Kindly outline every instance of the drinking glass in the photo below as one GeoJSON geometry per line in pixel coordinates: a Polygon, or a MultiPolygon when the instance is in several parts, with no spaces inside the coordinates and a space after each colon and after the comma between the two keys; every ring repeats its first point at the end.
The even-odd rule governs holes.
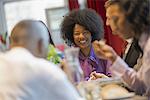
{"type": "Polygon", "coordinates": [[[72,81],[76,83],[77,81],[77,83],[83,80],[83,70],[81,68],[79,61],[79,48],[75,47],[70,47],[72,48],[67,48],[65,51],[65,56],[68,67],[72,78],[72,81]]]}

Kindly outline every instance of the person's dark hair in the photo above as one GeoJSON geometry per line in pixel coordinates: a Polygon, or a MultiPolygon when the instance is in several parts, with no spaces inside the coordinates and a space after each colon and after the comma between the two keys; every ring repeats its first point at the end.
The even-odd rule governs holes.
{"type": "MultiPolygon", "coordinates": [[[[131,27],[136,34],[135,38],[136,37],[139,38],[139,37],[143,32],[147,31],[149,31],[150,23],[150,0],[109,0],[105,3],[105,7],[106,9],[110,6],[114,4],[118,4],[123,11],[125,11],[126,18],[127,20],[131,25],[131,27]]],[[[148,33],[150,32],[146,32],[148,33]]]]}
{"type": "Polygon", "coordinates": [[[74,10],[69,13],[67,13],[69,14],[65,16],[63,22],[61,24],[61,33],[63,38],[68,45],[74,44],[73,33],[73,31],[75,24],[78,24],[84,27],[85,27],[86,30],[90,31],[92,35],[91,34],[92,38],[92,41],[97,40],[101,40],[99,39],[103,38],[104,33],[103,24],[102,18],[93,10],[91,9],[84,9],[80,10],[80,9],[77,10],[78,9],[74,10]]]}
{"type": "Polygon", "coordinates": [[[55,46],[51,36],[51,34],[48,28],[43,21],[39,20],[39,22],[41,22],[46,28],[49,34],[49,43],[54,46],[55,46]]]}

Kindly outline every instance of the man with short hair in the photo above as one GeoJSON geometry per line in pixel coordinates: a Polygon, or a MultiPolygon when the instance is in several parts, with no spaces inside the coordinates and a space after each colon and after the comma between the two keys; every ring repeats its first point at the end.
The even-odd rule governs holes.
{"type": "Polygon", "coordinates": [[[21,47],[25,48],[30,51],[33,55],[37,57],[46,58],[48,50],[49,41],[49,37],[48,34],[49,34],[46,27],[39,21],[29,20],[26,20],[22,21],[16,25],[13,29],[11,33],[10,39],[11,43],[10,44],[11,48],[16,47],[21,47]]]}
{"type": "Polygon", "coordinates": [[[44,59],[42,59],[46,57],[49,38],[48,37],[48,32],[46,28],[41,22],[34,20],[24,20],[20,22],[13,28],[10,39],[11,39],[11,41],[10,46],[11,44],[11,50],[3,54],[0,54],[0,100],[81,100],[81,99],[75,88],[73,86],[68,80],[66,76],[62,70],[60,68],[44,59]]]}

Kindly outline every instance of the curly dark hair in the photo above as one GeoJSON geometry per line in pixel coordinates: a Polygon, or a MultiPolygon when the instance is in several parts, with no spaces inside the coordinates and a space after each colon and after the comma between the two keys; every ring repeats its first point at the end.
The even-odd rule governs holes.
{"type": "Polygon", "coordinates": [[[92,41],[97,40],[101,40],[99,39],[103,38],[104,34],[103,23],[102,19],[94,10],[90,9],[77,9],[75,10],[74,10],[67,14],[64,18],[64,19],[61,24],[61,34],[63,38],[68,45],[70,45],[74,44],[73,34],[73,30],[75,26],[75,24],[78,24],[84,27],[85,27],[86,30],[90,31],[92,35],[91,34],[92,38],[92,41]]]}
{"type": "Polygon", "coordinates": [[[108,0],[105,4],[105,8],[107,9],[110,5],[117,4],[118,4],[123,11],[125,11],[126,18],[127,20],[131,25],[131,27],[135,33],[136,34],[135,37],[139,38],[143,32],[148,31],[147,33],[150,33],[149,31],[150,25],[150,0],[108,0]]]}

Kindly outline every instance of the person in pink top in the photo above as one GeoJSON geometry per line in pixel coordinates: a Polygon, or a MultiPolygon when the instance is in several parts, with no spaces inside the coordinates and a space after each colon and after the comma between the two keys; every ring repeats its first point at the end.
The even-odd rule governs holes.
{"type": "Polygon", "coordinates": [[[113,48],[109,46],[104,43],[98,41],[94,41],[93,45],[95,52],[97,56],[111,61],[112,63],[112,67],[111,65],[110,69],[113,75],[120,76],[128,85],[128,86],[138,94],[145,95],[150,99],[150,77],[149,79],[150,73],[150,0],[108,0],[105,5],[106,8],[106,12],[110,11],[111,9],[108,8],[111,6],[113,6],[120,12],[120,16],[117,18],[108,17],[107,14],[107,23],[110,23],[111,19],[115,19],[116,23],[119,27],[116,28],[116,32],[121,33],[127,34],[128,33],[132,34],[134,37],[135,38],[139,40],[139,44],[141,48],[143,51],[143,60],[142,65],[138,72],[128,66],[116,53],[113,49],[113,48]]]}

